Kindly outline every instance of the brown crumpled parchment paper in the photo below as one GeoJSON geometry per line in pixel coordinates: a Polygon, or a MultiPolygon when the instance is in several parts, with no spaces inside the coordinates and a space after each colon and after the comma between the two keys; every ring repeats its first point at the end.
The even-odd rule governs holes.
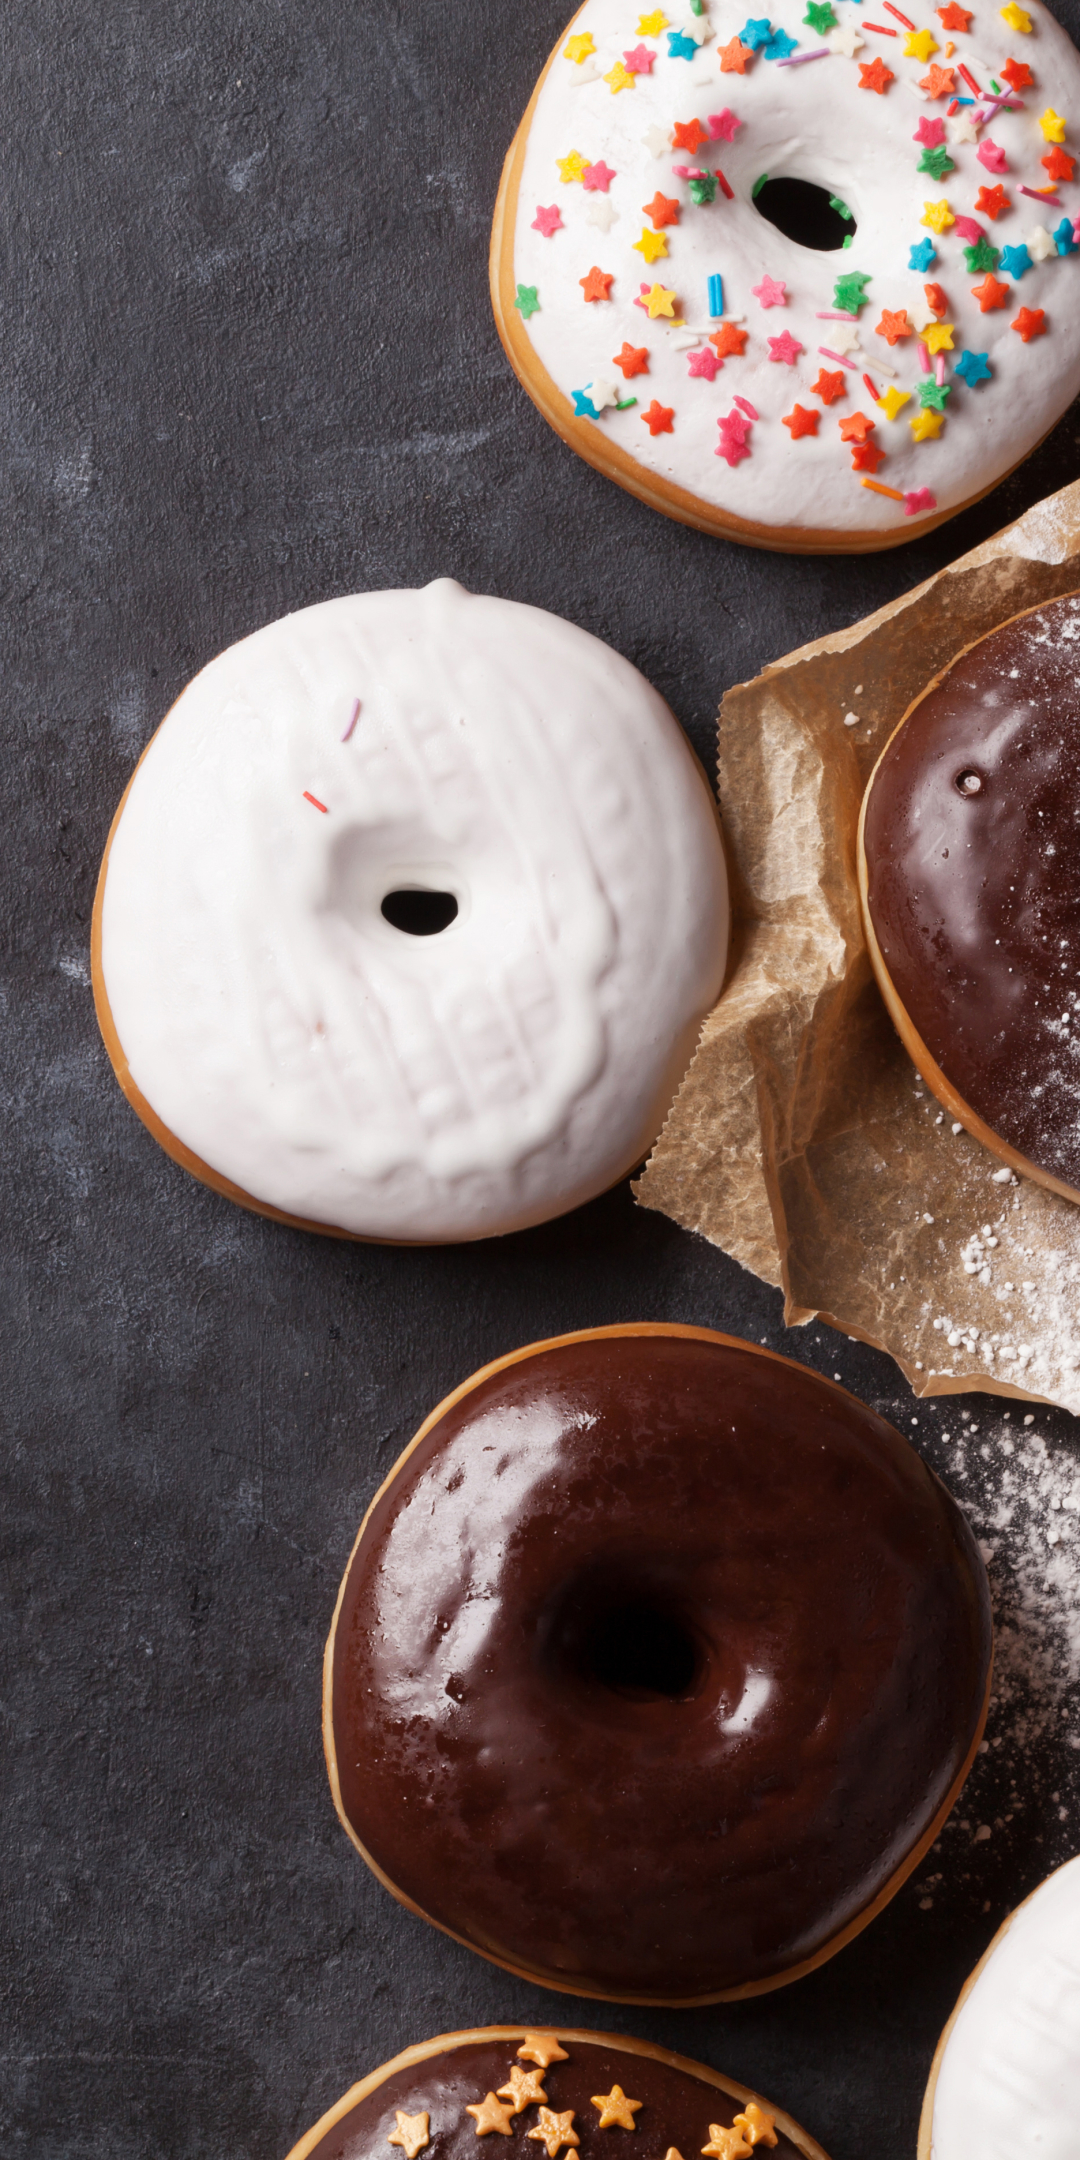
{"type": "Polygon", "coordinates": [[[915,695],[960,648],[1025,607],[1080,588],[1080,483],[1074,483],[926,583],[861,623],[794,652],[723,698],[719,727],[720,794],[732,876],[735,931],[728,980],[635,1194],[641,1203],[702,1234],[784,1293],[789,1326],[816,1318],[890,1352],[919,1395],[981,1389],[1080,1410],[1080,1208],[1007,1171],[947,1115],[919,1078],[891,1025],[874,982],[860,926],[855,863],[856,827],[862,792],[880,750],[915,695]]]}

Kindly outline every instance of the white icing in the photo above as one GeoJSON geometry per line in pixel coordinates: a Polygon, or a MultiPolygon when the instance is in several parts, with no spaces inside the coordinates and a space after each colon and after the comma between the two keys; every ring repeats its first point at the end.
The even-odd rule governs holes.
{"type": "Polygon", "coordinates": [[[535,608],[468,594],[447,579],[426,588],[337,599],[275,622],[215,659],[182,694],[140,764],[112,843],[102,909],[102,974],[114,1021],[136,1085],[167,1128],[215,1170],[256,1198],[294,1215],[380,1238],[440,1241],[502,1232],[550,1217],[603,1190],[652,1144],[722,981],[728,934],[726,877],[716,821],[701,774],[667,705],[632,666],[589,634],[535,608]],[[384,895],[410,884],[454,894],[458,918],[437,936],[408,936],[381,916],[384,895]]]}
{"type": "Polygon", "coordinates": [[[931,2144],[932,2160],[1011,2160],[1024,2153],[1042,2160],[1075,2160],[1080,2147],[1080,1861],[1077,1857],[1050,1877],[1011,1919],[960,2010],[940,2063],[934,2102],[931,2144]]]}
{"type": "MultiPolygon", "coordinates": [[[[559,51],[538,98],[525,154],[515,229],[515,279],[537,289],[540,306],[524,324],[538,358],[566,396],[607,375],[623,341],[649,348],[649,372],[622,385],[637,407],[579,423],[705,504],[768,526],[871,532],[909,525],[902,506],[862,486],[836,422],[858,410],[875,422],[874,440],[888,455],[872,479],[903,492],[929,488],[944,510],[992,483],[1031,450],[1080,390],[1080,254],[1037,261],[1019,280],[996,273],[1011,289],[1007,305],[984,315],[971,293],[985,273],[968,271],[955,227],[937,236],[922,223],[925,203],[947,200],[955,216],[975,218],[993,246],[1045,251],[1044,228],[1080,216],[1080,186],[1059,183],[1061,207],[1048,209],[1017,191],[1048,186],[1039,116],[1051,105],[1067,117],[1066,151],[1080,152],[1080,55],[1046,9],[1032,0],[1030,35],[1008,27],[995,6],[979,5],[971,26],[979,44],[905,4],[904,11],[937,38],[936,65],[967,64],[984,92],[1010,55],[1034,71],[1020,111],[996,110],[972,141],[949,140],[946,99],[931,100],[917,89],[928,63],[904,56],[904,39],[863,34],[857,58],[839,52],[790,68],[757,55],[745,75],[721,73],[718,52],[757,10],[730,0],[709,0],[710,42],[695,63],[668,56],[668,33],[640,40],[636,27],[651,0],[587,0],[571,27],[592,34],[601,59],[594,81],[571,94],[579,68],[559,51]],[[883,309],[905,309],[918,329],[933,320],[922,291],[928,280],[943,285],[955,329],[945,426],[937,439],[912,441],[913,399],[892,422],[868,401],[862,370],[911,391],[923,375],[914,338],[890,347],[874,331],[883,309]],[[853,246],[836,252],[811,251],[784,236],[755,210],[750,191],[765,173],[814,181],[845,201],[858,221],[853,246]],[[678,312],[703,336],[716,326],[708,314],[709,273],[723,275],[726,313],[741,317],[751,334],[743,358],[728,357],[713,381],[691,377],[676,333],[632,304],[643,282],[676,290],[678,312]],[[845,399],[825,408],[811,392],[823,346],[841,352],[842,324],[817,320],[817,310],[831,308],[835,279],[851,269],[871,273],[845,399]],[[717,456],[717,417],[730,413],[737,394],[757,409],[748,458],[732,468],[717,456]],[[709,140],[692,155],[668,148],[674,121],[707,120],[726,107],[742,121],[733,141],[709,140]],[[642,210],[658,190],[682,203],[680,222],[665,229],[669,254],[648,265],[633,247],[652,223],[642,210]],[[917,171],[922,146],[913,140],[921,118],[946,120],[946,145],[957,169],[940,180],[917,171]],[[606,198],[561,180],[555,160],[575,150],[616,170],[606,198]],[[676,165],[723,170],[736,198],[695,207],[676,165]],[[626,50],[643,42],[658,53],[652,72],[615,94],[603,77],[626,50]],[[952,366],[963,348],[989,355],[993,378],[968,389],[952,366]],[[817,435],[792,440],[781,422],[797,402],[821,412],[817,435]],[[994,222],[974,208],[979,187],[1002,182],[1013,207],[994,222]],[[881,55],[897,77],[883,95],[859,87],[859,66],[881,55]],[[609,302],[586,303],[578,282],[594,265],[615,275],[609,302]],[[1045,310],[1049,331],[1026,345],[1010,326],[1020,307],[1045,310]],[[764,273],[787,283],[787,305],[762,311],[752,293],[764,273]],[[788,329],[804,349],[793,366],[771,361],[766,338],[788,329]],[[651,436],[640,415],[652,398],[675,412],[673,433],[651,436]],[[531,229],[537,208],[557,203],[565,225],[551,237],[531,229]],[[609,200],[619,219],[607,236],[590,228],[590,204],[609,200]],[[939,259],[923,273],[909,269],[909,250],[929,236],[939,259]],[[1006,152],[1007,171],[990,172],[977,155],[988,138],[1006,152]]],[[[773,0],[769,18],[809,52],[826,42],[804,24],[805,0],[773,0]]],[[[850,0],[835,0],[844,33],[863,20],[894,22],[879,6],[855,15],[850,0]]]]}

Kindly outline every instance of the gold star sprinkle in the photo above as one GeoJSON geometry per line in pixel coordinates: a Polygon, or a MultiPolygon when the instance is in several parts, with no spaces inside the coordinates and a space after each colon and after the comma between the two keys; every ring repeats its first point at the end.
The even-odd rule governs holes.
{"type": "Polygon", "coordinates": [[[944,423],[944,414],[928,408],[920,411],[910,422],[912,436],[914,441],[918,442],[939,437],[944,423]]]}
{"type": "Polygon", "coordinates": [[[542,2070],[546,2069],[554,2062],[569,2059],[568,2052],[561,2048],[554,2034],[528,2031],[517,2051],[519,2059],[533,2062],[542,2070]]]}
{"type": "Polygon", "coordinates": [[[895,419],[898,413],[906,403],[910,401],[911,393],[903,393],[890,384],[885,390],[878,401],[889,420],[895,419]]]}
{"type": "Polygon", "coordinates": [[[934,321],[925,325],[919,334],[922,341],[926,344],[928,351],[935,355],[939,352],[953,349],[953,335],[955,324],[934,321]]]}
{"type": "Polygon", "coordinates": [[[400,2110],[396,2110],[396,2130],[388,2134],[387,2142],[402,2149],[406,2156],[406,2160],[417,2160],[417,2155],[430,2143],[429,2128],[429,2114],[425,2111],[412,2116],[400,2110]]]}
{"type": "Polygon", "coordinates": [[[710,2142],[701,2150],[708,2160],[752,2160],[752,2148],[739,2128],[710,2124],[710,2142]]]}
{"type": "Polygon", "coordinates": [[[617,2126],[627,2130],[635,2129],[634,2117],[644,2103],[626,2097],[621,2087],[615,2082],[609,2094],[592,2096],[592,2105],[600,2111],[600,2122],[598,2127],[602,2130],[617,2126]]]}
{"type": "Polygon", "coordinates": [[[919,222],[939,235],[956,222],[947,199],[935,202],[924,201],[924,218],[919,222]]]}
{"type": "Polygon", "coordinates": [[[622,61],[617,61],[612,68],[603,78],[610,88],[613,95],[617,94],[622,90],[635,86],[636,78],[632,72],[628,71],[622,61]]]}
{"type": "Polygon", "coordinates": [[[588,161],[576,148],[570,152],[566,158],[555,158],[562,181],[567,184],[579,182],[588,161]]]}
{"type": "Polygon", "coordinates": [[[775,2147],[778,2142],[774,2119],[760,2108],[757,2104],[751,2101],[743,2112],[733,2118],[733,2128],[739,2128],[752,2148],[761,2145],[775,2147]]]}
{"type": "Polygon", "coordinates": [[[931,33],[927,28],[907,34],[904,46],[904,56],[914,58],[925,64],[930,60],[932,54],[941,49],[931,33]]]}
{"type": "Polygon", "coordinates": [[[511,2067],[507,2083],[498,2090],[500,2095],[513,2101],[513,2110],[515,2114],[534,2103],[546,2102],[548,2095],[542,2086],[540,2070],[527,2071],[516,2064],[511,2067]]]}
{"type": "Polygon", "coordinates": [[[481,2103],[468,2105],[466,2109],[475,2119],[477,2136],[484,2136],[494,2131],[504,2135],[511,2135],[511,2123],[516,2110],[511,2104],[502,2105],[494,2092],[489,2092],[481,2103]]]}
{"type": "Polygon", "coordinates": [[[597,50],[591,32],[573,35],[564,49],[564,57],[580,65],[597,50]]]}
{"type": "Polygon", "coordinates": [[[1032,22],[1030,16],[1014,0],[1010,0],[1010,4],[1000,9],[1000,15],[1009,27],[1019,32],[1030,33],[1032,29],[1032,22]]]}
{"type": "Polygon", "coordinates": [[[573,2129],[574,2111],[557,2113],[542,2105],[536,2126],[526,2133],[529,2139],[542,2142],[545,2146],[549,2160],[555,2160],[562,2146],[577,2147],[581,2141],[573,2129]]]}
{"type": "Polygon", "coordinates": [[[640,16],[637,27],[637,35],[642,36],[659,36],[668,25],[668,19],[659,8],[640,16]]]}
{"type": "Polygon", "coordinates": [[[654,232],[645,227],[638,242],[633,244],[634,250],[640,253],[647,264],[667,255],[668,251],[666,235],[662,232],[654,232]]]}

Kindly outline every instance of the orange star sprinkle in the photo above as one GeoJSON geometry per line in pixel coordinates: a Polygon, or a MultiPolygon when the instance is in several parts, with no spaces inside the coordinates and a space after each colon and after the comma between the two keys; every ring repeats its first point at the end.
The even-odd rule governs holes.
{"type": "Polygon", "coordinates": [[[688,150],[692,155],[709,138],[696,117],[689,123],[675,123],[673,127],[673,147],[688,150]]]}
{"type": "Polygon", "coordinates": [[[594,264],[585,278],[579,280],[586,303],[608,300],[614,274],[605,273],[594,264]]]}
{"type": "Polygon", "coordinates": [[[681,205],[678,199],[667,198],[659,190],[650,203],[642,206],[644,214],[650,218],[657,229],[678,223],[681,205]]]}
{"type": "Polygon", "coordinates": [[[1055,181],[1073,181],[1076,160],[1062,149],[1059,145],[1054,144],[1047,152],[1040,161],[1048,176],[1055,181]]]}
{"type": "Polygon", "coordinates": [[[1030,67],[1026,64],[1017,62],[1009,58],[999,72],[1009,83],[1014,93],[1034,85],[1034,78],[1030,67]]]}
{"type": "Polygon", "coordinates": [[[513,2101],[513,2113],[519,2113],[532,2104],[547,2101],[548,2095],[542,2084],[540,2069],[525,2070],[516,2062],[510,2069],[507,2082],[498,2090],[499,2096],[513,2101]]]}
{"type": "Polygon", "coordinates": [[[618,2084],[614,2083],[609,2094],[592,2096],[591,2104],[600,2111],[600,2122],[598,2127],[602,2130],[617,2126],[629,2130],[635,2129],[634,2115],[644,2106],[642,2102],[628,2098],[618,2084]]]}
{"type": "Polygon", "coordinates": [[[545,2145],[549,2160],[555,2160],[562,2146],[577,2147],[580,2143],[579,2137],[573,2129],[574,2111],[556,2113],[546,2107],[541,2107],[537,2124],[525,2134],[530,2140],[539,2141],[545,2145]]]}
{"type": "MultiPolygon", "coordinates": [[[[791,413],[782,419],[782,424],[790,429],[792,441],[804,435],[816,435],[821,414],[815,409],[806,410],[797,401],[791,413]]],[[[714,2134],[716,2126],[710,2126],[710,2135],[714,2134]]],[[[707,2154],[711,2148],[706,2147],[701,2150],[707,2154]]]]}
{"type": "Polygon", "coordinates": [[[739,2128],[710,2124],[710,2142],[700,2150],[707,2160],[752,2160],[752,2147],[739,2128]]]}
{"type": "Polygon", "coordinates": [[[655,437],[663,433],[673,433],[674,408],[663,408],[654,397],[648,408],[640,414],[640,418],[649,428],[651,436],[655,437]]]}
{"type": "Polygon", "coordinates": [[[720,358],[743,354],[749,333],[735,324],[724,323],[715,331],[710,333],[709,340],[720,358]]]}
{"type": "Polygon", "coordinates": [[[926,76],[920,79],[919,87],[923,89],[931,100],[947,96],[952,97],[956,95],[955,72],[952,68],[944,68],[932,63],[926,76]]]}
{"type": "Polygon", "coordinates": [[[868,439],[862,442],[852,444],[852,470],[865,470],[874,473],[886,455],[885,450],[868,439]]]}
{"type": "Polygon", "coordinates": [[[402,2149],[406,2156],[406,2160],[417,2160],[417,2156],[430,2142],[428,2112],[424,2111],[412,2117],[401,2110],[396,2110],[396,2129],[388,2134],[387,2142],[402,2149]]]}
{"type": "Polygon", "coordinates": [[[745,74],[747,65],[753,56],[752,49],[742,45],[739,38],[735,36],[726,46],[719,48],[721,72],[735,72],[741,75],[745,74]]]}
{"type": "Polygon", "coordinates": [[[552,2033],[527,2031],[522,2043],[516,2051],[519,2058],[535,2063],[541,2070],[547,2069],[553,2062],[569,2060],[569,2056],[552,2033]]]}
{"type": "Polygon", "coordinates": [[[753,2148],[760,2144],[775,2147],[778,2142],[774,2118],[762,2110],[756,2102],[750,2102],[744,2111],[733,2118],[733,2127],[741,2130],[753,2148]]]}
{"type": "Polygon", "coordinates": [[[820,368],[816,382],[810,386],[811,394],[819,395],[825,405],[829,405],[837,399],[846,394],[846,379],[844,373],[840,371],[831,372],[820,368]]]}
{"type": "Polygon", "coordinates": [[[1031,310],[1023,306],[1011,325],[1012,329],[1018,332],[1025,344],[1046,333],[1045,312],[1041,309],[1031,310]]]}
{"type": "Polygon", "coordinates": [[[648,348],[634,348],[625,340],[621,352],[613,357],[612,363],[622,371],[624,378],[628,380],[637,375],[649,373],[648,358],[648,348]]]}
{"type": "MultiPolygon", "coordinates": [[[[999,183],[992,187],[981,186],[975,204],[975,209],[995,221],[1000,214],[1011,208],[1011,200],[1006,194],[1003,186],[999,183]]],[[[1048,166],[1048,160],[1044,158],[1043,164],[1048,166]]],[[[1073,161],[1065,161],[1071,166],[1073,161]]]]}
{"type": "Polygon", "coordinates": [[[502,2104],[494,2092],[489,2092],[481,2103],[467,2105],[466,2111],[474,2117],[477,2136],[485,2136],[493,2132],[508,2136],[512,2134],[511,2125],[515,2110],[511,2104],[502,2104]]]}
{"type": "Polygon", "coordinates": [[[980,286],[971,289],[972,294],[979,302],[981,312],[985,313],[1003,306],[1010,295],[1010,287],[995,279],[991,272],[987,274],[980,286]]]}
{"type": "Polygon", "coordinates": [[[948,302],[940,283],[929,283],[924,285],[924,292],[930,312],[940,321],[948,311],[948,302]]]}
{"type": "Polygon", "coordinates": [[[913,327],[908,321],[906,309],[892,311],[883,308],[881,319],[876,327],[875,334],[883,336],[891,348],[899,341],[905,339],[913,334],[913,327]]]}
{"type": "Polygon", "coordinates": [[[966,32],[972,18],[972,12],[957,4],[957,0],[948,0],[948,5],[940,6],[935,10],[944,28],[966,32]]]}
{"type": "Polygon", "coordinates": [[[860,411],[837,420],[842,440],[846,442],[864,443],[876,424],[860,411]]]}
{"type": "Polygon", "coordinates": [[[882,58],[878,56],[869,64],[859,63],[860,81],[858,87],[883,95],[895,77],[893,71],[887,67],[882,58]]]}

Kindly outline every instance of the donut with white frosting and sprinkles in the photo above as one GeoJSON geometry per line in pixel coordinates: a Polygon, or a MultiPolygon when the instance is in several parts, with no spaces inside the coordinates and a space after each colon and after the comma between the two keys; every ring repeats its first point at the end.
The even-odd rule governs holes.
{"type": "Polygon", "coordinates": [[[734,0],[685,0],[586,0],[548,62],[506,161],[492,235],[491,280],[496,321],[513,368],[553,428],[587,461],[656,509],[721,536],[787,552],[860,552],[894,546],[976,502],[1034,449],[1080,391],[1080,54],[1040,1],[945,0],[921,13],[911,0],[774,0],[774,15],[748,18],[734,0]]]}

